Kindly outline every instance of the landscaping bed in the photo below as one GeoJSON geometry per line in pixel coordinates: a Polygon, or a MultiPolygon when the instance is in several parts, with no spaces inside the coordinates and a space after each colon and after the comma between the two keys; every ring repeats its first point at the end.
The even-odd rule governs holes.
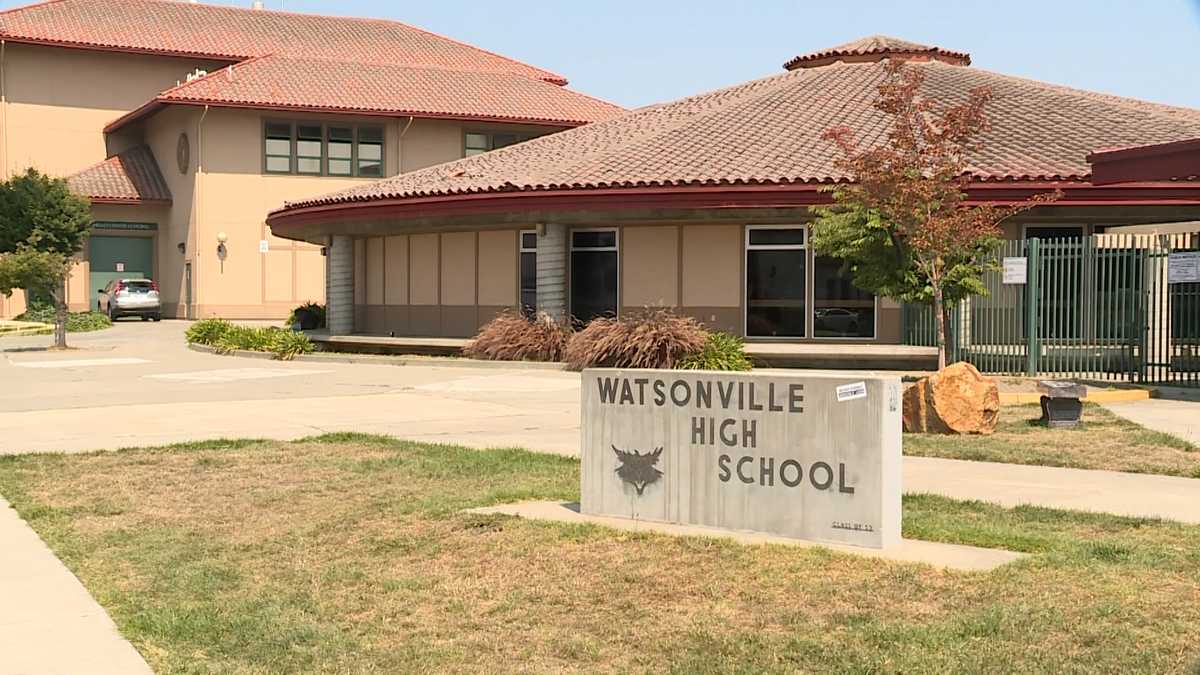
{"type": "Polygon", "coordinates": [[[1200,448],[1169,434],[1153,431],[1126,420],[1096,405],[1085,404],[1081,426],[1074,428],[1049,428],[1040,423],[1041,411],[1038,405],[1001,406],[996,433],[986,436],[956,436],[925,434],[904,434],[903,445],[905,455],[1008,463],[1159,474],[1200,478],[1200,448]]]}
{"type": "Polygon", "coordinates": [[[1029,552],[1032,557],[987,573],[958,573],[812,549],[760,547],[461,513],[466,508],[529,499],[578,499],[579,465],[575,460],[514,450],[481,451],[343,434],[292,442],[232,441],[73,456],[45,455],[0,458],[0,494],[4,494],[90,590],[158,673],[358,672],[645,671],[1156,672],[1200,669],[1200,526],[1024,507],[1011,509],[928,496],[905,497],[903,530],[908,537],[1029,552]]]}

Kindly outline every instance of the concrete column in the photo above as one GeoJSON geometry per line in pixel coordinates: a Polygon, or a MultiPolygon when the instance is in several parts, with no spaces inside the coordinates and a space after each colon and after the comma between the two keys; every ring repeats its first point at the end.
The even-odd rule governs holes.
{"type": "Polygon", "coordinates": [[[545,313],[557,321],[566,320],[568,308],[567,296],[568,242],[568,228],[561,224],[544,224],[538,230],[536,260],[537,310],[545,313]]]}
{"type": "Polygon", "coordinates": [[[348,335],[354,331],[354,243],[351,237],[343,235],[336,235],[331,238],[327,253],[326,297],[327,305],[327,327],[331,335],[348,335]]]}

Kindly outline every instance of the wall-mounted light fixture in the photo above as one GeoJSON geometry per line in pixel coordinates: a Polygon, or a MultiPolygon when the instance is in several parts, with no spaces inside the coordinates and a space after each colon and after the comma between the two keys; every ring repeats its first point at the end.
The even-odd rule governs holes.
{"type": "Polygon", "coordinates": [[[217,255],[219,259],[223,261],[227,254],[226,242],[228,238],[225,232],[222,231],[217,234],[218,247],[217,245],[217,255]]]}
{"type": "Polygon", "coordinates": [[[186,244],[183,242],[181,242],[177,244],[177,248],[180,254],[185,254],[186,250],[186,244]]]}

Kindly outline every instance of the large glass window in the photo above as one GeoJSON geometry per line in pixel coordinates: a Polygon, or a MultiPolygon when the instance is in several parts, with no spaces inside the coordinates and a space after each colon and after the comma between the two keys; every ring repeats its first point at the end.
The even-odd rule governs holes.
{"type": "Polygon", "coordinates": [[[875,338],[876,296],[854,286],[852,273],[841,259],[822,256],[813,256],[813,336],[817,338],[875,338]]]}
{"type": "Polygon", "coordinates": [[[352,175],[353,161],[353,150],[354,130],[350,127],[340,127],[330,126],[327,130],[327,151],[328,157],[327,174],[337,176],[347,176],[352,175]]]}
{"type": "Polygon", "coordinates": [[[292,169],[291,162],[294,150],[292,136],[291,123],[267,123],[264,130],[265,134],[265,141],[264,145],[265,157],[264,168],[267,173],[291,173],[292,169]]]}
{"type": "Polygon", "coordinates": [[[359,127],[358,132],[357,159],[357,175],[362,176],[377,177],[383,175],[383,129],[378,127],[359,127]]]}
{"type": "Polygon", "coordinates": [[[613,229],[603,230],[581,230],[571,232],[570,310],[573,322],[578,326],[584,326],[593,319],[604,316],[616,316],[618,296],[618,250],[617,231],[613,229]]]}
{"type": "Polygon", "coordinates": [[[264,172],[269,173],[286,173],[311,175],[378,177],[384,176],[385,159],[384,128],[377,126],[324,125],[314,122],[292,122],[270,121],[264,124],[264,172]]]}
{"type": "Polygon", "coordinates": [[[519,143],[537,137],[533,134],[509,132],[491,132],[473,131],[465,133],[464,142],[464,156],[472,156],[519,143]]]}
{"type": "Polygon", "coordinates": [[[746,335],[752,337],[804,337],[806,333],[806,263],[805,230],[801,227],[755,226],[747,229],[746,262],[746,335]]]}
{"type": "Polygon", "coordinates": [[[520,270],[520,306],[523,315],[532,317],[536,314],[537,302],[536,261],[537,235],[535,231],[521,231],[520,236],[519,260],[520,270]]]}
{"type": "Polygon", "coordinates": [[[321,174],[322,169],[323,151],[322,127],[318,125],[309,125],[299,124],[297,128],[297,144],[296,148],[297,160],[297,173],[317,175],[321,174]]]}

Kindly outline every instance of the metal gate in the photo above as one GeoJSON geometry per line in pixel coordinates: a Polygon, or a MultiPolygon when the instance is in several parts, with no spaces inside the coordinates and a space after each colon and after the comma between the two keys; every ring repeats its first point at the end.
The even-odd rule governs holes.
{"type": "MultiPolygon", "coordinates": [[[[1200,282],[1180,280],[1184,256],[1175,256],[1176,278],[1170,276],[1172,254],[1200,251],[1200,233],[1166,235],[1099,234],[1086,237],[1006,240],[995,254],[998,269],[984,274],[988,295],[970,297],[953,310],[949,328],[949,359],[969,361],[983,372],[1074,377],[1085,379],[1200,387],[1200,282]]],[[[904,308],[904,343],[931,346],[937,344],[931,307],[907,304],[904,308]]]]}

